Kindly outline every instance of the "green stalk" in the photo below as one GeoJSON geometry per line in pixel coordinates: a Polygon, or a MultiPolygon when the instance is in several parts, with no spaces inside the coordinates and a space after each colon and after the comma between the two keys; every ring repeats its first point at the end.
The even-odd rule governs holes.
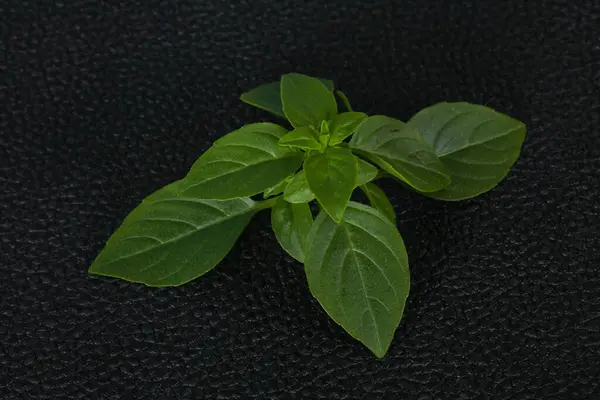
{"type": "Polygon", "coordinates": [[[275,196],[277,197],[272,197],[264,201],[258,202],[255,207],[255,211],[260,211],[265,209],[269,209],[273,207],[281,196],[275,196]]]}
{"type": "Polygon", "coordinates": [[[353,112],[353,110],[346,95],[342,92],[339,90],[337,90],[336,93],[340,98],[349,112],[353,112]]]}

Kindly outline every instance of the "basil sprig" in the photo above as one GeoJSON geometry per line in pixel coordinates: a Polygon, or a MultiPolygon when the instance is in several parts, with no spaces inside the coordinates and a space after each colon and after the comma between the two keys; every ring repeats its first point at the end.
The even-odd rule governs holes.
{"type": "Polygon", "coordinates": [[[524,123],[484,106],[465,103],[441,103],[422,110],[406,122],[382,115],[371,116],[353,111],[346,95],[336,92],[347,112],[339,113],[332,82],[293,73],[282,76],[281,81],[263,85],[242,95],[243,101],[288,120],[290,127],[267,123],[250,124],[220,138],[196,162],[184,178],[161,189],[148,197],[128,215],[90,267],[89,273],[119,278],[152,286],[178,286],[209,272],[225,257],[253,216],[262,209],[270,209],[272,228],[279,243],[290,256],[304,264],[310,291],[332,319],[379,357],[386,354],[403,314],[410,287],[408,260],[403,241],[397,229],[394,207],[382,189],[373,182],[377,178],[392,177],[425,196],[443,200],[462,200],[489,191],[503,179],[519,156],[526,132],[524,123]],[[358,188],[367,196],[369,206],[351,201],[352,193],[358,188]],[[315,219],[309,203],[317,201],[320,211],[315,219]]]}

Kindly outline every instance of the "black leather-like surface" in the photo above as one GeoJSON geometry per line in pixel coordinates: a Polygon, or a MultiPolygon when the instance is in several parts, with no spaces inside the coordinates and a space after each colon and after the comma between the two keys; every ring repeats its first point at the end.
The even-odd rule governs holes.
{"type": "Polygon", "coordinates": [[[0,399],[51,399],[600,399],[600,3],[594,0],[436,1],[292,1],[288,0],[184,1],[35,1],[4,0],[0,6],[0,399]],[[445,203],[426,199],[388,182],[384,186],[393,200],[411,260],[412,290],[404,318],[386,359],[378,360],[331,321],[309,294],[302,267],[282,252],[270,232],[268,213],[259,214],[223,263],[205,277],[179,288],[153,289],[108,278],[88,277],[87,268],[111,233],[144,196],[182,175],[213,140],[245,123],[270,117],[237,101],[240,92],[292,70],[333,79],[359,110],[405,119],[423,107],[442,100],[484,103],[526,122],[530,129],[521,158],[507,179],[491,193],[463,203],[445,203]]]}

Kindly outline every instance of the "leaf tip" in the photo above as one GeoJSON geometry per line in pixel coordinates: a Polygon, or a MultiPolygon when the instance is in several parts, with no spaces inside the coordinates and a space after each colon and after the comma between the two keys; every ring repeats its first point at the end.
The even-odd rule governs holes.
{"type": "MultiPolygon", "coordinates": [[[[108,277],[121,278],[120,276],[111,274],[106,268],[103,268],[105,264],[103,262],[99,262],[97,257],[97,259],[89,266],[87,273],[91,275],[108,277]]],[[[127,280],[128,279],[122,278],[123,279],[127,280]]]]}
{"type": "Polygon", "coordinates": [[[342,220],[343,215],[338,217],[339,216],[334,216],[330,215],[330,216],[334,222],[337,222],[335,223],[339,224],[343,221],[342,220]]]}
{"type": "Polygon", "coordinates": [[[371,350],[376,357],[381,360],[382,359],[384,359],[387,353],[387,349],[380,349],[374,350],[376,349],[371,349],[371,350]]]}
{"type": "Polygon", "coordinates": [[[94,264],[92,264],[88,269],[88,275],[90,275],[98,277],[102,276],[105,277],[115,277],[120,278],[117,276],[112,276],[102,271],[103,270],[94,264]]]}
{"type": "Polygon", "coordinates": [[[385,344],[382,344],[378,346],[370,346],[363,342],[364,345],[379,359],[383,359],[385,358],[387,354],[389,349],[389,345],[385,346],[385,344]]]}
{"type": "Polygon", "coordinates": [[[95,259],[95,261],[89,266],[88,270],[88,274],[99,275],[100,271],[99,272],[98,264],[95,259]]]}
{"type": "Polygon", "coordinates": [[[342,222],[347,206],[347,205],[342,209],[331,209],[331,207],[328,208],[324,206],[320,201],[319,203],[332,220],[337,224],[339,224],[342,222]]]}

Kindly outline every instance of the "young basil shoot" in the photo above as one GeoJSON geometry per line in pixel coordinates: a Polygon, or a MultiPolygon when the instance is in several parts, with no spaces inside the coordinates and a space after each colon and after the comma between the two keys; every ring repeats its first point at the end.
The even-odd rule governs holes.
{"type": "Polygon", "coordinates": [[[346,96],[333,88],[333,82],[293,73],[282,76],[280,81],[261,86],[241,96],[243,101],[287,119],[287,126],[264,122],[247,125],[220,138],[193,165],[186,177],[159,190],[145,199],[128,215],[90,267],[89,273],[119,278],[152,286],[178,286],[207,273],[223,259],[253,216],[262,209],[270,209],[272,227],[278,242],[289,255],[304,265],[310,291],[331,318],[378,357],[386,354],[403,314],[410,287],[410,274],[405,246],[396,226],[394,208],[385,194],[373,181],[382,177],[396,179],[423,195],[442,200],[462,200],[487,192],[501,181],[518,158],[526,133],[523,123],[484,106],[465,103],[440,103],[424,109],[407,121],[353,111],[346,96]],[[365,193],[370,205],[350,201],[353,192],[358,189],[365,193]],[[309,206],[315,200],[321,211],[315,219],[309,206]],[[336,93],[347,111],[339,112],[336,93]]]}

